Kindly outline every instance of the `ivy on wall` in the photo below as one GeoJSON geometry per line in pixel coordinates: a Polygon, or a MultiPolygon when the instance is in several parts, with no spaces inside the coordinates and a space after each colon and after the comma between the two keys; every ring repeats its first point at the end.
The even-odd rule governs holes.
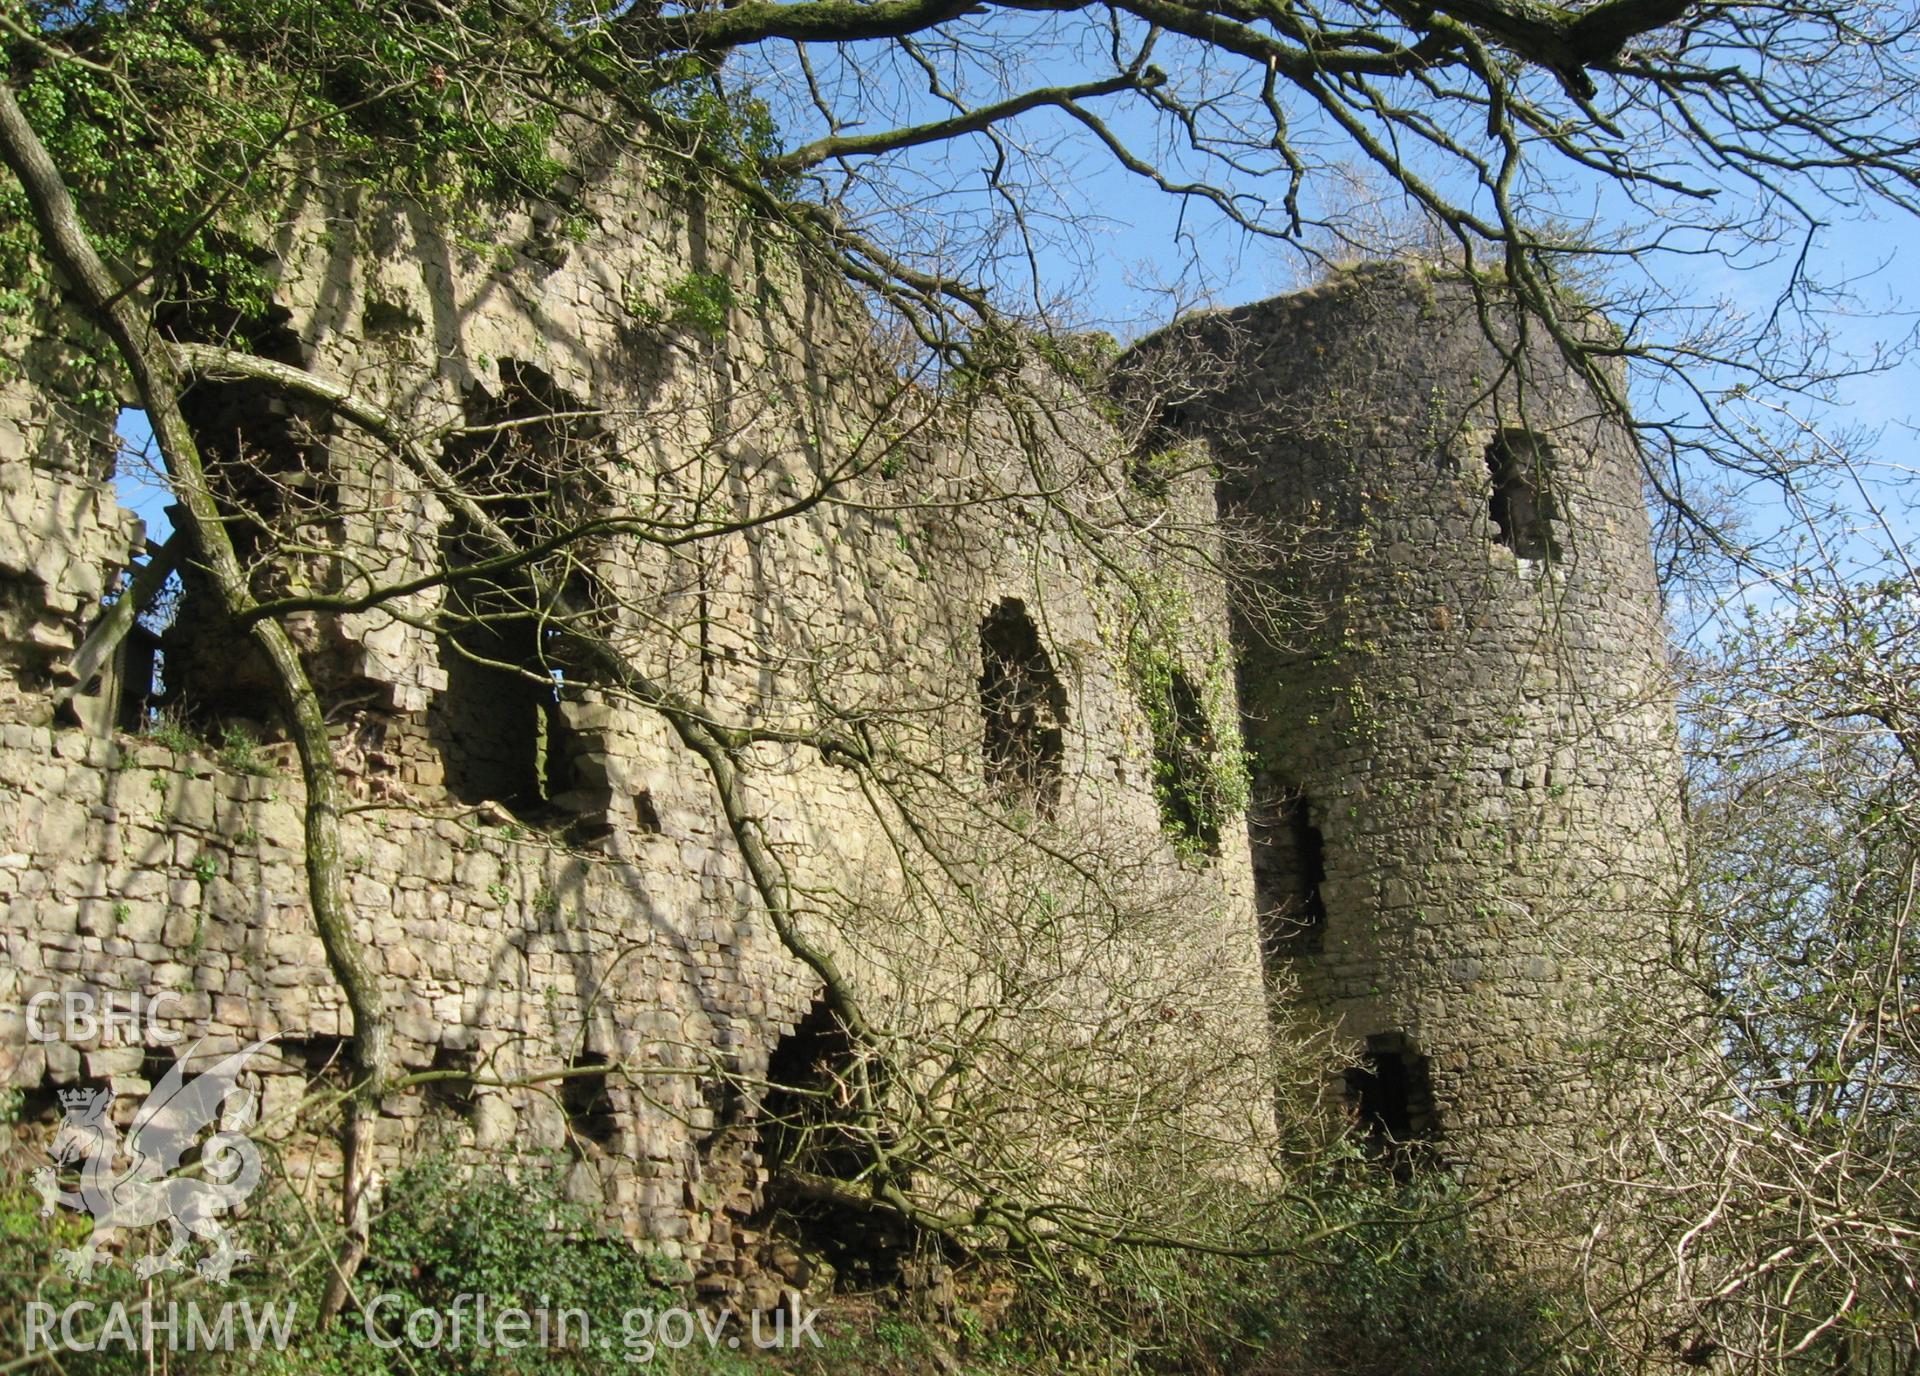
{"type": "MultiPolygon", "coordinates": [[[[562,108],[595,109],[594,56],[587,38],[571,64],[553,60],[553,32],[490,2],[369,6],[361,0],[252,0],[244,5],[158,0],[137,6],[94,0],[77,4],[28,4],[32,25],[15,25],[0,41],[0,70],[73,190],[95,243],[122,274],[162,296],[183,294],[178,279],[220,283],[227,308],[257,314],[269,298],[272,221],[301,194],[301,180],[318,156],[336,174],[424,207],[459,234],[494,226],[502,206],[541,206],[561,235],[578,237],[587,227],[559,134],[562,108]],[[512,75],[544,71],[539,101],[516,97],[512,75]]],[[[623,96],[644,119],[653,156],[687,186],[704,167],[753,176],[780,151],[780,135],[766,104],[701,60],[683,57],[624,69],[623,96]]],[[[8,180],[0,189],[0,326],[25,316],[47,282],[22,192],[8,180]]]]}
{"type": "Polygon", "coordinates": [[[1217,647],[1200,681],[1188,673],[1181,652],[1189,610],[1184,588],[1156,581],[1147,586],[1143,614],[1134,620],[1127,635],[1125,662],[1133,692],[1146,717],[1152,742],[1152,783],[1163,830],[1178,850],[1189,856],[1218,855],[1223,827],[1247,807],[1251,779],[1233,706],[1234,697],[1229,676],[1229,657],[1217,647]]]}

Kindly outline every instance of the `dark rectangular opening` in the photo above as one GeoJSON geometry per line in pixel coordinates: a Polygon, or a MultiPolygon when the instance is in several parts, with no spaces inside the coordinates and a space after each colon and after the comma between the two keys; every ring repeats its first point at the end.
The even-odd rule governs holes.
{"type": "Polygon", "coordinates": [[[577,1148],[582,1140],[602,1149],[611,1148],[618,1130],[618,1122],[608,1080],[615,1070],[605,1056],[591,1051],[581,1051],[570,1060],[568,1068],[572,1073],[561,1080],[560,1099],[567,1118],[570,1142],[577,1148]]]}
{"type": "Polygon", "coordinates": [[[1011,801],[1031,799],[1038,812],[1050,813],[1060,797],[1067,696],[1031,617],[1022,601],[1007,597],[980,624],[982,671],[979,688],[984,724],[985,773],[990,789],[1011,801]]]}
{"type": "Polygon", "coordinates": [[[598,501],[613,453],[598,412],[531,364],[501,359],[497,387],[471,386],[464,399],[467,425],[445,445],[444,462],[514,546],[528,549],[557,539],[565,548],[537,559],[530,570],[480,568],[501,554],[497,544],[455,520],[441,542],[443,564],[455,572],[441,610],[441,662],[449,682],[432,706],[430,733],[442,754],[448,791],[465,803],[494,802],[543,822],[574,813],[575,839],[603,836],[610,829],[602,816],[612,803],[607,788],[582,785],[579,761],[597,748],[594,732],[574,733],[561,706],[592,685],[564,655],[565,631],[582,629],[578,617],[603,614],[591,541],[567,539],[598,501]]]}
{"type": "Polygon", "coordinates": [[[1371,1157],[1386,1164],[1403,1180],[1433,1160],[1433,1145],[1440,1137],[1440,1118],[1431,1083],[1430,1062],[1403,1032],[1388,1032],[1369,1035],[1359,1063],[1344,1073],[1348,1109],[1371,1157]]]}
{"type": "Polygon", "coordinates": [[[1561,557],[1553,522],[1558,514],[1551,486],[1552,450],[1545,440],[1527,430],[1503,430],[1489,447],[1486,455],[1491,485],[1489,512],[1497,540],[1523,559],[1551,561],[1561,557]]]}
{"type": "Polygon", "coordinates": [[[1249,824],[1255,893],[1263,940],[1269,957],[1314,953],[1322,949],[1327,917],[1323,888],[1326,877],[1325,843],[1309,799],[1299,789],[1271,786],[1261,792],[1250,811],[1249,824]]]}
{"type": "Polygon", "coordinates": [[[351,1083],[353,1073],[350,1039],[339,1035],[315,1033],[307,1036],[284,1036],[275,1041],[275,1048],[284,1063],[300,1072],[311,1089],[345,1090],[351,1083]]]}
{"type": "Polygon", "coordinates": [[[476,1096],[476,1087],[473,1078],[476,1066],[476,1057],[472,1051],[437,1045],[428,1070],[445,1077],[424,1082],[423,1097],[428,1108],[454,1116],[464,1118],[472,1112],[476,1096]]]}
{"type": "Polygon", "coordinates": [[[1218,790],[1216,739],[1201,691],[1179,666],[1167,666],[1146,702],[1154,743],[1153,785],[1164,831],[1182,845],[1211,856],[1219,855],[1222,826],[1226,820],[1218,790]]]}
{"type": "Polygon", "coordinates": [[[441,663],[447,675],[447,689],[436,697],[430,731],[442,751],[447,789],[463,803],[497,802],[518,813],[535,813],[568,787],[571,777],[572,742],[560,708],[561,676],[547,663],[540,619],[518,612],[502,589],[486,586],[455,589],[449,600],[456,605],[442,643],[441,663]]]}

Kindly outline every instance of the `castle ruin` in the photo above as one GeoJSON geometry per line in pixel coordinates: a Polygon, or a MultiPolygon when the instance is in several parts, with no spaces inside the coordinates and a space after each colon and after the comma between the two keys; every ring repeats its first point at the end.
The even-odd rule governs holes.
{"type": "MultiPolygon", "coordinates": [[[[374,194],[321,188],[266,229],[271,300],[235,306],[216,282],[166,324],[174,336],[308,370],[394,416],[488,517],[530,547],[566,606],[532,604],[474,538],[472,514],[327,406],[250,377],[203,378],[186,398],[260,601],[281,608],[320,689],[356,805],[345,822],[355,932],[392,1005],[400,1067],[439,1075],[381,1103],[380,1152],[390,1167],[428,1149],[565,1154],[568,1192],[730,1292],[749,1282],[773,1155],[751,1085],[790,1080],[836,1052],[817,977],[772,927],[741,829],[781,862],[807,937],[905,1030],[946,1009],[993,1015],[1014,986],[1051,1009],[1099,1009],[1177,1074],[1183,1048],[1258,1054],[1277,1026],[1332,1028],[1353,1060],[1327,1092],[1384,1155],[1489,1181],[1554,1170],[1610,1121],[1612,1049],[1668,949],[1678,777],[1664,645],[1634,444],[1545,345],[1491,343],[1458,284],[1416,265],[1362,268],[1300,295],[1179,323],[1120,361],[1119,413],[1064,373],[1032,384],[1044,406],[981,400],[961,422],[888,353],[855,303],[729,219],[612,165],[579,188],[591,228],[575,242],[537,213],[462,228],[374,194]],[[672,724],[565,649],[580,625],[729,732],[753,770],[730,797],[672,724]],[[1048,911],[1093,869],[1125,929],[1059,937],[1048,911]],[[975,866],[966,882],[903,862],[902,815],[975,866]],[[1061,878],[1038,885],[1018,845],[1052,836],[1061,878]],[[543,1086],[491,1084],[545,1067],[582,1072],[543,1086]],[[1031,962],[1055,942],[1044,999],[1031,962]]],[[[73,659],[142,549],[139,523],[115,501],[114,410],[82,394],[50,301],[0,387],[0,941],[0,1065],[32,1124],[81,1081],[137,1094],[183,1047],[35,1040],[22,1010],[36,994],[82,989],[153,1002],[208,1055],[267,1037],[266,1118],[340,1075],[351,1023],[307,911],[298,777],[277,734],[267,673],[183,554],[170,624],[133,631],[85,682],[73,659]]],[[[303,1161],[321,1182],[341,1167],[320,1141],[303,1161]]]]}

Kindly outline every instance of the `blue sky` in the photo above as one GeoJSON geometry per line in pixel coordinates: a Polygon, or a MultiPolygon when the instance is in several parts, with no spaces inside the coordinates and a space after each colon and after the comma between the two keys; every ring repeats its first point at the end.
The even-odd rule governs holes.
{"type": "Polygon", "coordinates": [[[116,478],[116,493],[121,504],[139,514],[145,522],[148,540],[163,542],[172,534],[172,526],[163,509],[172,502],[172,497],[158,469],[158,457],[152,450],[152,435],[144,412],[129,409],[121,411],[119,427],[122,451],[116,478]]]}
{"type": "MultiPolygon", "coordinates": [[[[1252,238],[1166,196],[1116,166],[1062,117],[1035,115],[1020,125],[1020,138],[1035,154],[1038,173],[1025,184],[1044,233],[1037,258],[1039,299],[1063,306],[1069,323],[1130,338],[1166,322],[1177,306],[1239,304],[1304,285],[1312,268],[1282,246],[1252,238]],[[1048,214],[1058,217],[1058,232],[1048,233],[1048,214]]],[[[1847,281],[1851,303],[1845,312],[1820,318],[1838,348],[1862,360],[1909,337],[1916,323],[1902,289],[1920,263],[1920,223],[1911,217],[1873,218],[1824,201],[1815,208],[1831,221],[1819,234],[1813,262],[1823,282],[1847,281]]],[[[1868,496],[1888,507],[1901,539],[1915,534],[1913,472],[1920,463],[1920,364],[1906,358],[1885,371],[1835,383],[1829,399],[1797,402],[1807,422],[1830,431],[1864,430],[1875,434],[1868,496]]],[[[981,185],[979,146],[962,144],[916,154],[898,167],[900,195],[882,225],[935,242],[949,224],[984,223],[995,205],[981,185]]],[[[1763,315],[1772,305],[1782,277],[1782,258],[1757,251],[1738,261],[1682,255],[1640,259],[1623,268],[1688,300],[1724,302],[1727,310],[1763,315]]],[[[1033,25],[1034,42],[1000,44],[1007,68],[973,72],[980,81],[1023,81],[1079,75],[1061,67],[1051,18],[1003,21],[1033,25]]],[[[859,91],[874,102],[873,126],[927,114],[926,96],[895,72],[859,91]]],[[[1622,199],[1605,184],[1569,182],[1553,193],[1576,214],[1618,215],[1622,199]]],[[[123,482],[123,499],[145,516],[156,539],[165,534],[163,489],[135,477],[123,482]]],[[[1788,523],[1792,515],[1773,494],[1754,495],[1749,517],[1756,532],[1788,523]]],[[[793,143],[800,140],[804,109],[770,88],[767,92],[793,143]]],[[[1115,127],[1139,147],[1178,159],[1150,130],[1121,116],[1115,127]]],[[[1350,193],[1378,199],[1380,216],[1395,219],[1394,192],[1376,181],[1356,180],[1350,193]]],[[[131,443],[145,444],[144,428],[135,414],[125,428],[131,443]]],[[[1343,195],[1338,178],[1323,183],[1320,198],[1343,195]]],[[[1657,410],[1666,399],[1643,393],[1643,414],[1657,410]]],[[[955,71],[978,60],[956,48],[955,71]]],[[[1309,125],[1294,132],[1305,141],[1319,137],[1309,125]]]]}
{"type": "MultiPolygon", "coordinates": [[[[1094,256],[1082,264],[1058,260],[1058,291],[1077,304],[1085,323],[1128,338],[1165,321],[1170,301],[1154,284],[1190,248],[1178,240],[1171,202],[1114,178],[1101,201],[1104,222],[1092,241],[1094,256]]],[[[1880,372],[1839,381],[1832,402],[1803,405],[1810,422],[1828,429],[1859,427],[1878,433],[1870,491],[1886,510],[1903,540],[1920,533],[1920,484],[1912,480],[1920,468],[1920,359],[1907,358],[1880,372]]],[[[1913,306],[1899,290],[1920,265],[1920,221],[1863,220],[1837,223],[1825,232],[1823,258],[1859,275],[1856,310],[1830,320],[1841,348],[1863,359],[1903,338],[1914,327],[1913,306]]],[[[1225,306],[1255,300],[1301,285],[1301,266],[1272,247],[1229,231],[1212,230],[1198,236],[1211,286],[1206,299],[1225,306]]],[[[1675,282],[1687,294],[1722,297],[1753,312],[1770,307],[1777,275],[1764,271],[1719,269],[1675,282]]],[[[172,499],[144,461],[123,462],[119,497],[147,521],[149,538],[164,540],[171,529],[162,509],[172,499]]],[[[1755,492],[1750,516],[1758,529],[1790,519],[1773,493],[1755,492]]],[[[123,414],[122,436],[135,455],[144,454],[150,438],[140,412],[123,414]]]]}

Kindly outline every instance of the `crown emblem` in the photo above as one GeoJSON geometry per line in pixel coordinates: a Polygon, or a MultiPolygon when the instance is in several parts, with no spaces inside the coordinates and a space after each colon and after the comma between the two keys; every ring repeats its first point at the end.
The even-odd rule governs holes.
{"type": "Polygon", "coordinates": [[[62,1108],[70,1114],[92,1110],[98,1102],[102,1107],[112,1096],[112,1090],[94,1087],[79,1087],[58,1090],[58,1098],[62,1108]]]}

